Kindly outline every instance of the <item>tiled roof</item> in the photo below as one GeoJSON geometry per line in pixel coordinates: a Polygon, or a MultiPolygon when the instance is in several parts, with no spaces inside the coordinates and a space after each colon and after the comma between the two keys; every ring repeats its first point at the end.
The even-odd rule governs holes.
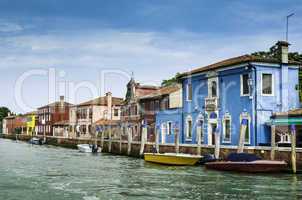
{"type": "MultiPolygon", "coordinates": [[[[56,101],[58,102],[51,103],[47,105],[37,108],[40,109],[48,107],[51,107],[58,106],[62,103],[60,101],[56,101]]],[[[73,104],[66,102],[64,102],[64,106],[72,106],[73,104]]]]}
{"type": "MultiPolygon", "coordinates": [[[[245,55],[241,56],[228,59],[209,65],[197,68],[188,72],[183,73],[178,76],[177,78],[180,78],[185,76],[208,71],[219,69],[235,65],[251,62],[271,63],[275,64],[279,64],[281,62],[277,59],[269,58],[265,58],[257,56],[251,55],[245,55]]],[[[289,61],[289,64],[292,65],[301,65],[301,63],[294,61],[289,61]]]]}
{"type": "MultiPolygon", "coordinates": [[[[103,97],[99,97],[95,99],[82,103],[81,103],[76,106],[84,106],[97,105],[101,105],[106,106],[107,104],[107,97],[105,96],[103,97]]],[[[122,98],[112,97],[112,105],[113,105],[117,106],[122,105],[123,101],[123,99],[122,98]]]]}
{"type": "Polygon", "coordinates": [[[274,118],[283,117],[295,117],[299,116],[302,117],[302,108],[297,109],[291,110],[290,110],[286,112],[278,112],[274,113],[272,117],[274,118]]]}
{"type": "Polygon", "coordinates": [[[150,94],[140,97],[141,101],[143,99],[150,99],[159,97],[170,94],[179,90],[180,90],[181,86],[176,84],[174,85],[163,87],[150,94]]]}

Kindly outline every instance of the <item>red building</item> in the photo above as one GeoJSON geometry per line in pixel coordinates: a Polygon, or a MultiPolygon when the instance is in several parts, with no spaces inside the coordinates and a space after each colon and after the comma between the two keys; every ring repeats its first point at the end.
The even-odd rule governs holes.
{"type": "Polygon", "coordinates": [[[52,103],[42,107],[38,108],[37,114],[38,118],[37,131],[38,135],[42,135],[53,136],[53,126],[59,122],[64,121],[68,121],[69,119],[69,108],[72,104],[69,103],[64,101],[64,96],[60,96],[60,101],[52,103]]]}

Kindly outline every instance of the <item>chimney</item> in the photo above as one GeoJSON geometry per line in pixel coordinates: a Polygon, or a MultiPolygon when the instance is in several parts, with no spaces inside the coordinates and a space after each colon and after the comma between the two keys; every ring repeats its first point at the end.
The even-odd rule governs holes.
{"type": "Polygon", "coordinates": [[[60,96],[60,107],[63,108],[64,106],[64,96],[60,96]]]}
{"type": "Polygon", "coordinates": [[[284,41],[279,41],[276,43],[278,54],[278,56],[281,62],[282,63],[287,64],[288,62],[288,52],[289,46],[290,44],[288,42],[284,41]]]}
{"type": "Polygon", "coordinates": [[[11,115],[11,112],[8,112],[8,117],[12,116],[11,115]]]}
{"type": "Polygon", "coordinates": [[[112,119],[112,93],[111,92],[107,92],[106,94],[107,102],[107,113],[108,113],[107,117],[109,120],[112,119]]]}

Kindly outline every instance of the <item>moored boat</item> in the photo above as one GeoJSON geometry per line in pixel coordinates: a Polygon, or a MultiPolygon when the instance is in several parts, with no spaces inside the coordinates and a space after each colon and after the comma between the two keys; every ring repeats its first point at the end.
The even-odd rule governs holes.
{"type": "Polygon", "coordinates": [[[144,157],[145,161],[150,162],[161,164],[170,165],[177,165],[181,166],[190,165],[194,165],[203,157],[196,155],[187,154],[175,153],[144,153],[144,157]]]}
{"type": "Polygon", "coordinates": [[[288,164],[284,161],[283,161],[261,160],[260,158],[252,154],[240,153],[242,154],[234,154],[234,153],[229,155],[226,161],[221,161],[205,163],[205,168],[210,169],[224,171],[247,172],[248,173],[273,173],[280,172],[286,169],[288,164]]]}
{"type": "Polygon", "coordinates": [[[43,139],[35,137],[34,137],[30,139],[29,142],[30,144],[37,145],[42,145],[46,143],[44,142],[43,139]]]}
{"type": "Polygon", "coordinates": [[[97,145],[83,144],[78,144],[77,146],[79,151],[83,153],[96,153],[101,152],[101,147],[100,149],[97,145]]]}

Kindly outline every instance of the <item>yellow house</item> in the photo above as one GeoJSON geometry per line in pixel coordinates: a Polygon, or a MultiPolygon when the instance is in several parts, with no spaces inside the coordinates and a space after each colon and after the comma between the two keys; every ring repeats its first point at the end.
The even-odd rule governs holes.
{"type": "Polygon", "coordinates": [[[36,115],[32,113],[28,114],[26,116],[26,125],[27,135],[33,135],[35,131],[36,121],[36,115]]]}

